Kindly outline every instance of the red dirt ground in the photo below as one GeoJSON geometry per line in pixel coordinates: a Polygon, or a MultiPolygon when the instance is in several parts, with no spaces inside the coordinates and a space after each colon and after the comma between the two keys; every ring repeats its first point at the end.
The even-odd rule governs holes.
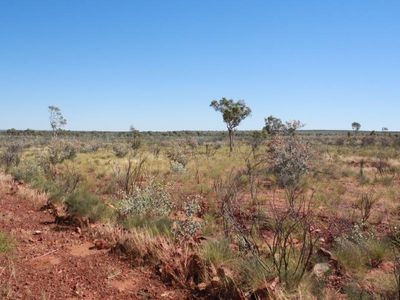
{"type": "Polygon", "coordinates": [[[10,178],[0,174],[0,231],[9,235],[14,240],[15,246],[11,252],[6,254],[0,254],[0,299],[182,299],[187,298],[186,293],[164,285],[151,270],[144,268],[136,268],[112,255],[106,250],[90,250],[94,243],[83,235],[76,232],[71,228],[61,228],[53,223],[54,219],[48,212],[39,210],[47,199],[22,185],[17,187],[10,178]]]}

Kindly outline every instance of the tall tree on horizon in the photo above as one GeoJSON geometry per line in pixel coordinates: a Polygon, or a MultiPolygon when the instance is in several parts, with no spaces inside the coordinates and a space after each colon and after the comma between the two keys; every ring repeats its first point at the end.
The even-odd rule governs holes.
{"type": "Polygon", "coordinates": [[[357,122],[353,122],[352,124],[352,128],[356,133],[360,130],[361,126],[361,124],[357,122]]]}
{"type": "Polygon", "coordinates": [[[246,104],[243,100],[234,101],[233,99],[228,99],[224,97],[220,101],[213,100],[210,105],[214,110],[222,113],[223,120],[226,124],[228,131],[230,152],[234,151],[233,150],[234,144],[233,138],[234,140],[234,133],[237,127],[240,125],[241,121],[248,117],[251,113],[251,109],[246,104]]]}
{"type": "Polygon", "coordinates": [[[67,121],[64,117],[62,113],[60,108],[51,105],[51,106],[48,107],[50,115],[49,117],[51,129],[53,130],[53,135],[56,136],[57,136],[57,132],[61,130],[67,123],[67,121]]]}

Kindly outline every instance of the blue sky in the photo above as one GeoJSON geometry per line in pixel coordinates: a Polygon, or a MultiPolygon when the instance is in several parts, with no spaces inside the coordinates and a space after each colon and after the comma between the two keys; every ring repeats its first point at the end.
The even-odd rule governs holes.
{"type": "Polygon", "coordinates": [[[265,116],[274,115],[285,120],[298,119],[307,124],[306,129],[349,129],[352,121],[359,121],[365,130],[380,129],[384,126],[399,131],[400,92],[400,1],[370,0],[278,0],[274,1],[216,0],[126,0],[0,0],[0,128],[35,129],[49,129],[47,105],[59,105],[68,121],[68,129],[91,130],[127,130],[131,124],[141,130],[225,129],[220,116],[209,107],[211,100],[225,97],[244,100],[253,110],[252,116],[241,124],[241,129],[260,129],[265,116]]]}

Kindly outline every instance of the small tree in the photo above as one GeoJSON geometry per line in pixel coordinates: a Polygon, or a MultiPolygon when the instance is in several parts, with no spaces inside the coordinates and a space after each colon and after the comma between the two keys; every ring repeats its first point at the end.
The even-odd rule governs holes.
{"type": "Polygon", "coordinates": [[[222,98],[221,100],[217,101],[218,100],[213,100],[210,105],[212,107],[217,111],[221,112],[223,117],[223,121],[226,123],[228,131],[229,136],[229,140],[230,152],[234,151],[233,150],[233,144],[234,132],[241,122],[243,120],[251,114],[251,109],[247,106],[243,100],[235,101],[231,99],[222,98]]]}
{"type": "Polygon", "coordinates": [[[358,132],[360,130],[361,126],[361,124],[357,122],[353,122],[352,125],[352,129],[356,132],[358,132]]]}
{"type": "Polygon", "coordinates": [[[48,109],[49,109],[50,117],[49,116],[50,121],[50,125],[53,131],[54,136],[56,136],[58,131],[62,129],[67,123],[67,121],[62,114],[61,109],[55,106],[49,106],[48,109]]]}
{"type": "Polygon", "coordinates": [[[132,137],[130,147],[131,145],[132,150],[136,151],[137,150],[140,148],[142,143],[140,131],[133,126],[131,124],[130,128],[131,136],[132,137]]]}
{"type": "Polygon", "coordinates": [[[284,130],[285,126],[281,120],[281,119],[275,117],[271,115],[267,118],[265,118],[265,125],[263,129],[264,130],[269,134],[272,135],[274,135],[278,133],[283,130],[284,130]]]}

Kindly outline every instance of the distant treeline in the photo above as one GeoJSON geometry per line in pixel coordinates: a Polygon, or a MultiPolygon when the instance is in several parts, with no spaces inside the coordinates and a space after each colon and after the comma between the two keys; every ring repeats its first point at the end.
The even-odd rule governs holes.
{"type": "MultiPolygon", "coordinates": [[[[168,137],[224,137],[227,135],[226,131],[204,131],[182,130],[180,131],[140,131],[140,135],[144,136],[157,137],[155,136],[168,137]]],[[[132,136],[132,131],[82,131],[60,130],[57,134],[58,136],[73,137],[99,137],[97,138],[107,137],[122,138],[132,136]]],[[[17,136],[31,136],[46,137],[54,135],[52,130],[37,130],[27,129],[25,130],[10,129],[6,130],[0,130],[0,135],[17,136]]],[[[298,133],[302,135],[315,135],[319,136],[324,135],[344,135],[353,134],[353,132],[348,130],[299,130],[298,133]]],[[[380,131],[359,131],[358,134],[363,135],[372,135],[376,134],[393,135],[400,135],[400,132],[394,131],[388,131],[384,132],[380,131]]],[[[236,136],[246,137],[250,136],[259,131],[253,130],[236,130],[236,136]]]]}

